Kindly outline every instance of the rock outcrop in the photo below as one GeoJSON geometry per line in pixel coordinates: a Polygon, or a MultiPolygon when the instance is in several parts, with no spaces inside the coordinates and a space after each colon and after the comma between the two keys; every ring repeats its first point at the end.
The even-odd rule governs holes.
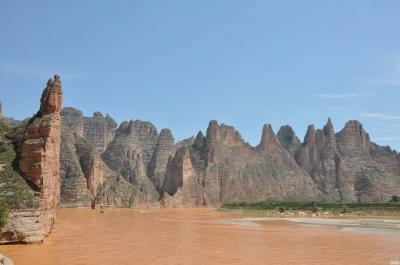
{"type": "Polygon", "coordinates": [[[178,149],[173,159],[171,158],[168,164],[168,167],[163,187],[164,192],[161,199],[161,206],[171,208],[196,207],[206,206],[206,203],[204,199],[204,190],[200,176],[193,167],[190,156],[190,152],[188,147],[183,147],[178,149]]]}
{"type": "Polygon", "coordinates": [[[400,169],[399,158],[396,152],[394,152],[387,148],[379,146],[371,142],[369,136],[365,131],[361,123],[357,121],[349,121],[341,131],[336,136],[338,149],[341,161],[340,165],[341,191],[342,199],[346,201],[353,201],[357,200],[368,201],[388,201],[392,195],[398,194],[400,189],[400,169]]]}
{"type": "Polygon", "coordinates": [[[174,158],[170,160],[164,185],[165,192],[162,201],[162,205],[175,207],[179,206],[217,206],[225,202],[242,201],[258,201],[270,199],[299,198],[316,197],[319,193],[311,178],[301,169],[297,165],[294,159],[281,145],[269,125],[264,126],[261,144],[256,148],[252,147],[243,140],[238,132],[232,127],[223,124],[219,125],[216,121],[211,121],[208,128],[206,138],[199,132],[191,148],[179,148],[174,158]]]}
{"type": "Polygon", "coordinates": [[[296,157],[298,164],[311,175],[315,183],[327,199],[346,201],[385,201],[389,200],[390,196],[397,194],[400,188],[400,165],[397,153],[372,143],[360,122],[356,121],[351,121],[347,122],[343,130],[335,135],[331,120],[329,119],[323,130],[315,130],[314,126],[310,125],[301,148],[296,157]]]}
{"type": "Polygon", "coordinates": [[[170,156],[174,156],[175,152],[175,140],[170,130],[168,129],[163,129],[158,137],[156,146],[151,160],[148,167],[148,175],[153,183],[158,192],[162,192],[162,186],[164,182],[164,179],[166,172],[168,161],[170,156]]]}
{"type": "Polygon", "coordinates": [[[340,180],[339,169],[341,160],[338,152],[334,130],[331,120],[329,118],[327,123],[322,130],[315,130],[314,124],[309,126],[301,149],[298,153],[296,158],[300,166],[306,170],[309,173],[320,190],[329,197],[338,200],[340,199],[340,180]]]}
{"type": "Polygon", "coordinates": [[[206,135],[200,132],[195,136],[177,143],[169,129],[162,129],[159,135],[153,124],[139,120],[121,123],[117,130],[117,123],[109,116],[96,111],[92,117],[85,117],[80,110],[65,108],[60,115],[62,99],[60,78],[56,75],[54,80],[50,80],[42,96],[40,111],[30,120],[22,121],[5,136],[5,126],[0,127],[0,151],[5,150],[11,159],[1,161],[4,155],[0,155],[0,194],[13,208],[11,220],[1,242],[27,242],[40,241],[50,231],[60,196],[62,207],[94,207],[99,204],[112,207],[159,207],[215,207],[227,202],[293,199],[322,199],[348,201],[386,201],[393,195],[400,194],[400,159],[396,152],[373,143],[361,124],[357,121],[349,121],[339,133],[335,133],[332,122],[329,118],[323,129],[316,129],[313,124],[309,126],[303,144],[297,137],[293,129],[287,125],[280,128],[276,136],[271,125],[264,125],[260,145],[250,146],[233,127],[213,121],[209,123],[206,135]],[[10,148],[14,144],[16,149],[10,148]]]}
{"type": "Polygon", "coordinates": [[[295,157],[297,153],[301,146],[301,142],[290,125],[285,125],[280,128],[277,134],[279,141],[284,148],[294,157],[295,157]]]}
{"type": "Polygon", "coordinates": [[[149,196],[148,200],[158,200],[159,195],[147,174],[147,165],[149,164],[151,157],[149,154],[153,152],[155,148],[158,134],[154,126],[150,123],[138,121],[123,122],[118,129],[115,137],[102,156],[103,159],[109,168],[121,176],[126,180],[133,185],[140,191],[149,196]]]}
{"type": "Polygon", "coordinates": [[[2,241],[7,243],[20,242],[30,243],[35,242],[40,242],[44,237],[50,233],[55,219],[56,211],[60,201],[60,157],[61,135],[61,121],[60,114],[62,106],[62,99],[63,93],[61,87],[61,82],[59,76],[55,75],[53,80],[49,80],[46,87],[43,92],[40,103],[41,103],[39,112],[30,120],[24,129],[22,135],[18,140],[18,169],[20,174],[35,194],[38,200],[37,208],[32,205],[33,209],[13,209],[10,216],[10,221],[7,227],[3,230],[2,241]]]}
{"type": "Polygon", "coordinates": [[[105,151],[107,147],[114,138],[117,126],[117,123],[107,114],[105,118],[102,113],[98,112],[94,112],[93,117],[85,117],[83,124],[83,136],[87,141],[93,145],[98,153],[101,153],[105,151]]]}
{"type": "Polygon", "coordinates": [[[104,180],[102,159],[100,157],[101,153],[106,145],[110,142],[109,137],[112,140],[114,133],[113,126],[117,124],[109,117],[103,118],[103,115],[97,114],[90,118],[84,117],[80,111],[72,108],[64,108],[61,114],[62,120],[62,137],[61,166],[61,207],[85,207],[90,206],[94,203],[97,192],[104,180]]]}

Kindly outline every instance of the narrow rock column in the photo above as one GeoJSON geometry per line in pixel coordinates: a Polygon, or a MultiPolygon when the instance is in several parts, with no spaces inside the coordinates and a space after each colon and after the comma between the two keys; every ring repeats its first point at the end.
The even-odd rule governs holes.
{"type": "Polygon", "coordinates": [[[31,185],[35,191],[39,193],[40,224],[44,235],[49,234],[55,219],[55,213],[60,201],[60,154],[61,132],[61,119],[60,114],[62,107],[62,99],[63,93],[62,91],[60,77],[55,74],[54,80],[50,79],[42,94],[40,110],[30,122],[23,136],[20,147],[19,169],[21,174],[31,185]]]}

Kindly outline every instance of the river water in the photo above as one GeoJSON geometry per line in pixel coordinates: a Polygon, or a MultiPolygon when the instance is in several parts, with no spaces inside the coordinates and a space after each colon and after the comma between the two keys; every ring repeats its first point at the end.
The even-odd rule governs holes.
{"type": "Polygon", "coordinates": [[[381,234],[348,232],[333,228],[304,226],[297,223],[280,220],[273,220],[256,222],[250,221],[234,222],[242,217],[235,214],[219,212],[213,209],[153,209],[149,210],[129,209],[111,209],[102,214],[98,210],[82,209],[60,209],[52,234],[45,241],[42,245],[14,245],[0,246],[0,252],[9,257],[18,265],[95,265],[162,264],[185,265],[221,264],[226,265],[242,264],[246,265],[257,264],[290,265],[294,264],[309,265],[353,265],[400,264],[400,237],[395,234],[381,234]]]}

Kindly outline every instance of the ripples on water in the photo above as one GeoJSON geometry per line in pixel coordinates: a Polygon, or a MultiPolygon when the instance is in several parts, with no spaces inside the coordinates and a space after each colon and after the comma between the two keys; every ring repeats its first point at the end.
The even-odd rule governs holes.
{"type": "Polygon", "coordinates": [[[16,265],[83,265],[116,264],[120,265],[137,264],[211,265],[218,264],[230,265],[237,264],[264,264],[285,265],[300,264],[304,265],[377,264],[387,265],[400,259],[400,237],[375,234],[364,234],[352,233],[318,227],[306,227],[284,221],[250,222],[237,225],[231,220],[238,216],[232,214],[219,212],[212,209],[158,209],[150,210],[128,209],[110,209],[101,215],[97,210],[83,209],[60,209],[53,232],[42,245],[20,245],[0,246],[0,252],[12,258],[16,265]]]}

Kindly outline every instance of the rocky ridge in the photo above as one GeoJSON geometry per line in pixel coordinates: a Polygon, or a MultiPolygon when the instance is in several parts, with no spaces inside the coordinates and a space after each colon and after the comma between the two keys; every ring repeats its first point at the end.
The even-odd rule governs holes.
{"type": "Polygon", "coordinates": [[[100,205],[112,207],[210,207],[218,206],[226,202],[246,201],[323,199],[339,201],[386,201],[400,189],[400,162],[397,153],[373,143],[359,121],[349,121],[341,131],[336,134],[330,118],[322,129],[316,129],[314,125],[309,126],[303,142],[299,140],[294,131],[289,125],[282,126],[276,135],[269,123],[263,126],[260,143],[256,146],[249,145],[233,127],[213,121],[209,123],[206,134],[199,132],[196,136],[176,143],[172,133],[169,129],[162,129],[159,134],[153,123],[137,120],[118,124],[109,116],[96,111],[92,117],[85,117],[82,112],[73,108],[63,108],[60,126],[61,97],[62,93],[59,78],[55,77],[48,85],[42,96],[40,111],[32,120],[23,122],[14,131],[22,130],[21,137],[13,140],[16,145],[19,158],[19,172],[37,197],[39,206],[34,213],[21,213],[25,217],[41,219],[39,223],[46,235],[53,220],[53,213],[61,196],[61,207],[86,207],[100,205]],[[60,145],[61,149],[59,164],[53,159],[58,156],[60,145]],[[60,184],[55,180],[59,170],[60,184]],[[61,141],[56,141],[61,134],[61,141]]]}
{"type": "MultiPolygon", "coordinates": [[[[245,142],[234,127],[210,121],[206,136],[201,131],[195,137],[176,143],[170,130],[164,128],[159,134],[152,123],[139,121],[122,122],[114,136],[103,152],[99,152],[104,183],[98,186],[97,195],[91,197],[92,204],[100,203],[112,206],[147,206],[160,204],[164,207],[197,207],[218,206],[225,202],[291,199],[320,199],[353,201],[362,200],[382,201],[397,193],[396,189],[400,177],[396,172],[399,162],[397,155],[372,143],[360,124],[354,121],[349,122],[342,131],[336,134],[330,118],[323,129],[315,129],[314,125],[309,126],[303,144],[289,125],[282,126],[276,135],[270,125],[264,125],[260,144],[254,147],[245,142]],[[378,161],[385,161],[378,165],[378,161]]],[[[92,141],[91,147],[95,149],[92,141]]]]}

